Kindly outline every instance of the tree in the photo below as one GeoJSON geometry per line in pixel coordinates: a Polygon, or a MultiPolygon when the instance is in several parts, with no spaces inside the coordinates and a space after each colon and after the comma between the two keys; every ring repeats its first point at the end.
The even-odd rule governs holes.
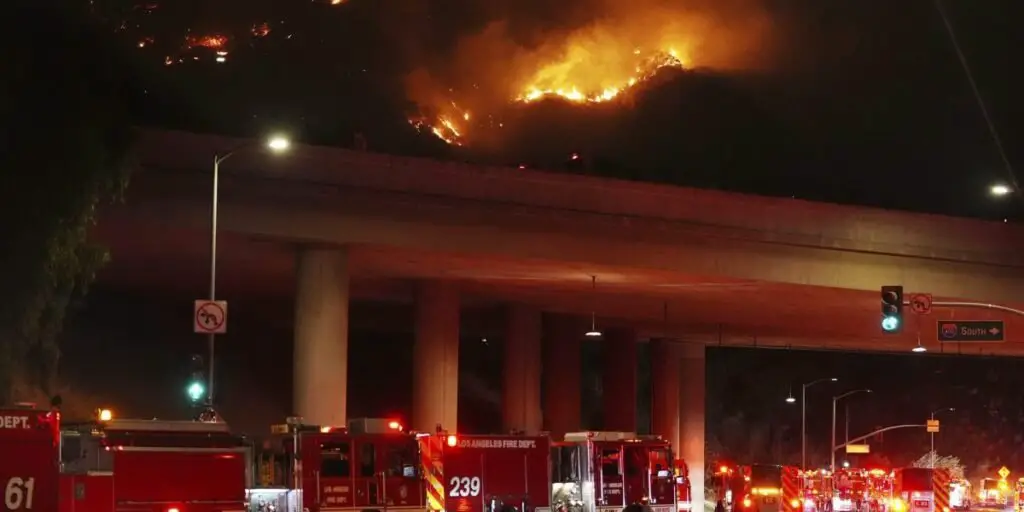
{"type": "Polygon", "coordinates": [[[131,68],[109,35],[92,24],[86,11],[77,10],[68,2],[41,2],[16,0],[5,11],[0,32],[6,37],[17,37],[21,34],[48,34],[44,40],[7,40],[0,88],[0,107],[5,122],[0,127],[0,138],[6,145],[0,152],[0,232],[4,233],[3,251],[0,255],[0,289],[5,294],[0,304],[0,404],[11,399],[15,389],[33,388],[49,394],[55,390],[60,351],[56,343],[70,304],[85,293],[99,268],[108,260],[107,250],[89,241],[89,228],[95,223],[98,206],[121,196],[128,179],[126,156],[130,143],[131,125],[126,102],[132,95],[123,73],[131,68]]]}
{"type": "Polygon", "coordinates": [[[930,451],[912,463],[912,467],[925,468],[933,467],[938,468],[949,469],[951,474],[951,479],[963,479],[965,474],[965,467],[961,462],[959,458],[954,456],[939,456],[935,451],[930,451]]]}

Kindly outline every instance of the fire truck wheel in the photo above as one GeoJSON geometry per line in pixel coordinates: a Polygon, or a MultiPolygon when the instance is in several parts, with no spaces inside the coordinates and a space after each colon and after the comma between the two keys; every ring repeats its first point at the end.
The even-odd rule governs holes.
{"type": "Polygon", "coordinates": [[[623,512],[651,512],[651,509],[649,507],[639,504],[632,504],[627,506],[623,510],[623,512]]]}

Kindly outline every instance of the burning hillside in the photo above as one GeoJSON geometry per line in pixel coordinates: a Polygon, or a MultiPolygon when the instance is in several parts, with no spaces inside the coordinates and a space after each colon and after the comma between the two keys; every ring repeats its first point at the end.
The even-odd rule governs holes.
{"type": "Polygon", "coordinates": [[[421,131],[428,131],[451,144],[466,145],[480,125],[501,128],[500,112],[511,104],[525,105],[547,99],[562,101],[585,108],[589,105],[614,103],[667,68],[686,69],[697,66],[724,69],[750,68],[758,65],[768,25],[766,15],[754,6],[753,0],[725,0],[700,7],[701,0],[693,0],[685,7],[657,0],[646,0],[633,3],[604,5],[586,24],[571,30],[550,30],[527,37],[510,29],[507,21],[493,23],[480,32],[460,41],[449,66],[416,70],[407,80],[407,91],[421,109],[421,114],[409,121],[421,131]],[[531,44],[516,42],[526,39],[543,41],[531,44]]]}

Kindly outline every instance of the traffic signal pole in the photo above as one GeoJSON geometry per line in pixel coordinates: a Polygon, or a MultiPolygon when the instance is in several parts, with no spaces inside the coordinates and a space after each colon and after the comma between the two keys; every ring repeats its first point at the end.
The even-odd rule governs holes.
{"type": "MultiPolygon", "coordinates": [[[[1010,313],[1020,316],[1024,316],[1024,310],[996,304],[976,302],[948,301],[934,301],[931,303],[933,307],[958,307],[994,310],[1010,313]]],[[[910,306],[910,301],[904,301],[904,306],[910,306]]]]}
{"type": "Polygon", "coordinates": [[[896,425],[882,428],[850,440],[842,444],[833,446],[832,450],[833,456],[836,451],[851,444],[857,444],[858,442],[866,440],[881,433],[892,430],[908,428],[927,428],[927,425],[921,424],[903,424],[901,425],[896,425]]]}

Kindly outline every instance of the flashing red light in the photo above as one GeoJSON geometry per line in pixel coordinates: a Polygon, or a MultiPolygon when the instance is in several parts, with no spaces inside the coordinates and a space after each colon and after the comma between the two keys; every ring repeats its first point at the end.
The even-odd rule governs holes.
{"type": "Polygon", "coordinates": [[[388,428],[392,430],[402,431],[403,429],[402,425],[397,421],[390,421],[388,425],[388,428]]]}
{"type": "Polygon", "coordinates": [[[178,508],[176,507],[172,507],[167,509],[167,512],[180,512],[178,508]]]}
{"type": "Polygon", "coordinates": [[[446,441],[447,445],[450,447],[455,447],[457,444],[457,437],[454,435],[448,435],[446,441]]]}

